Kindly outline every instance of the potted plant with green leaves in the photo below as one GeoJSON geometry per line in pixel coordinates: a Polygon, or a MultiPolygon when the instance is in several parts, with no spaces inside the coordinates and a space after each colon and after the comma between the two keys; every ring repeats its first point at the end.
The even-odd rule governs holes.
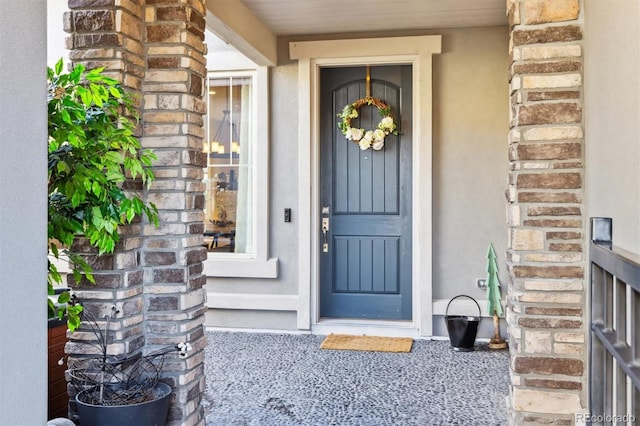
{"type": "MultiPolygon", "coordinates": [[[[97,426],[151,426],[164,425],[166,421],[171,387],[159,380],[165,357],[173,354],[184,359],[192,348],[188,342],[183,342],[173,346],[164,347],[149,353],[140,353],[117,355],[109,355],[110,333],[110,323],[120,313],[113,305],[111,310],[98,321],[88,309],[83,309],[80,315],[82,320],[83,331],[93,334],[94,339],[81,343],[88,355],[69,362],[68,374],[70,382],[76,393],[75,399],[81,424],[97,426]]],[[[69,303],[78,304],[73,297],[69,303]]]]}
{"type": "MultiPolygon", "coordinates": [[[[86,70],[82,64],[77,64],[71,72],[64,74],[62,58],[54,68],[48,68],[48,245],[51,256],[68,261],[75,282],[80,282],[83,275],[89,282],[94,282],[91,266],[83,257],[70,251],[77,238],[84,238],[97,249],[99,255],[112,253],[119,238],[118,228],[143,215],[154,224],[158,223],[157,208],[152,204],[146,204],[137,191],[127,189],[136,186],[126,184],[134,180],[148,186],[155,180],[150,166],[157,157],[152,151],[143,149],[135,134],[137,115],[134,97],[123,89],[118,81],[103,74],[103,69],[86,70]]],[[[66,316],[69,330],[79,327],[81,306],[68,304],[70,292],[63,292],[56,301],[49,299],[49,316],[61,318],[66,316]]],[[[54,288],[63,282],[55,262],[49,262],[48,280],[49,294],[54,294],[54,288]]]]}
{"type": "MultiPolygon", "coordinates": [[[[80,283],[83,278],[95,284],[90,261],[73,251],[73,245],[82,239],[100,255],[113,253],[120,238],[119,228],[143,217],[157,226],[158,216],[156,207],[143,201],[140,191],[153,182],[154,176],[150,167],[157,157],[153,152],[142,148],[140,142],[135,136],[137,122],[136,99],[115,80],[104,74],[102,69],[87,70],[80,63],[69,72],[63,72],[63,63],[60,59],[53,69],[48,67],[48,244],[50,259],[68,261],[73,283],[80,283]]],[[[75,302],[69,291],[64,291],[56,298],[50,297],[48,302],[49,316],[64,321],[71,332],[77,329],[87,336],[93,331],[95,338],[85,340],[98,356],[85,356],[69,361],[69,373],[79,392],[88,395],[97,388],[100,398],[87,397],[88,404],[132,406],[156,398],[155,388],[163,387],[165,397],[167,386],[158,382],[158,360],[161,354],[135,354],[125,357],[108,356],[107,347],[111,342],[111,334],[108,329],[103,331],[95,319],[83,320],[89,312],[83,313],[82,304],[75,302]],[[154,361],[144,364],[148,369],[140,370],[141,363],[138,359],[154,361]],[[143,388],[133,392],[135,382],[146,384],[143,388]],[[107,390],[112,391],[110,397],[106,398],[107,390]]],[[[48,286],[50,296],[61,287],[62,276],[54,261],[49,261],[48,286]]],[[[105,417],[107,425],[114,417],[116,424],[121,424],[123,420],[111,414],[105,417]]],[[[172,346],[162,353],[168,353],[177,349],[172,346]]],[[[99,319],[108,325],[110,318],[99,319]]]]}

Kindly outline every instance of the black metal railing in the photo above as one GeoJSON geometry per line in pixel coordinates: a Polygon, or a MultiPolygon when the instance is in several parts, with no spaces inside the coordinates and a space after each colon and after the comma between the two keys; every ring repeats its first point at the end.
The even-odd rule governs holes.
{"type": "Polygon", "coordinates": [[[600,416],[608,424],[617,424],[616,419],[640,418],[639,412],[640,408],[640,257],[612,245],[612,223],[610,218],[591,218],[590,264],[591,270],[591,348],[590,371],[590,408],[591,416],[600,416]]]}

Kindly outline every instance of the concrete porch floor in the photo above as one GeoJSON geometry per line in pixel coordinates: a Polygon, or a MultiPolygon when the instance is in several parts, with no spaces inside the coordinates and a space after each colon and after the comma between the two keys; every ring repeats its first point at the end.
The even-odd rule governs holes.
{"type": "Polygon", "coordinates": [[[207,331],[208,341],[205,364],[207,383],[204,402],[207,425],[472,425],[507,425],[506,400],[509,382],[508,351],[491,351],[478,341],[474,352],[454,352],[447,341],[415,340],[411,353],[393,353],[325,350],[318,348],[325,336],[207,331]]]}

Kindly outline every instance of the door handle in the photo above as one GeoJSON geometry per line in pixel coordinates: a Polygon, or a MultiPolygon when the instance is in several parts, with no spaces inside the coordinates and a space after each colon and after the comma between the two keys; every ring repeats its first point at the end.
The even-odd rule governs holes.
{"type": "Polygon", "coordinates": [[[329,230],[329,218],[322,218],[321,225],[321,226],[323,237],[322,252],[327,253],[328,253],[329,249],[328,243],[327,240],[327,233],[329,230]]]}

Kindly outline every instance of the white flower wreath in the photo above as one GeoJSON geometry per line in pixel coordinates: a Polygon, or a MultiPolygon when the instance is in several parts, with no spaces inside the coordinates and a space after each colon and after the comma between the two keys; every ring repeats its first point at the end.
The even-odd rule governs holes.
{"type": "Polygon", "coordinates": [[[366,150],[371,147],[375,150],[383,149],[385,137],[390,134],[398,135],[397,127],[393,120],[391,113],[391,107],[379,99],[368,96],[345,106],[341,114],[337,114],[341,119],[338,126],[347,139],[352,141],[359,145],[361,150],[366,150]],[[351,127],[351,120],[358,117],[358,111],[364,104],[377,106],[380,115],[383,117],[375,130],[367,130],[360,128],[351,127]]]}

